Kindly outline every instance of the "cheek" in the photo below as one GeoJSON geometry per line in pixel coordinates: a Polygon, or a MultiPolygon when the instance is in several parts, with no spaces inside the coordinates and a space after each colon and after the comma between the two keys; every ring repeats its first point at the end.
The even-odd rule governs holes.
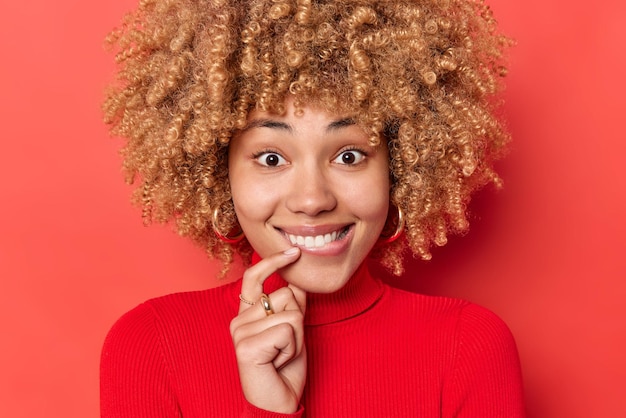
{"type": "Polygon", "coordinates": [[[372,220],[377,219],[382,220],[383,225],[387,217],[390,195],[390,186],[388,168],[387,164],[380,163],[377,170],[373,172],[369,179],[362,184],[359,192],[360,196],[355,196],[354,199],[359,202],[364,209],[369,215],[372,220]]]}
{"type": "Polygon", "coordinates": [[[234,204],[236,214],[242,227],[244,227],[248,218],[253,218],[258,214],[256,213],[261,206],[258,194],[262,195],[258,190],[255,183],[243,165],[238,163],[243,158],[237,153],[238,147],[232,147],[230,156],[229,167],[229,182],[232,200],[234,204]]]}
{"type": "Polygon", "coordinates": [[[375,178],[362,183],[360,187],[352,188],[352,192],[347,196],[345,201],[351,208],[354,213],[363,221],[368,222],[368,229],[372,231],[382,229],[386,221],[389,207],[389,182],[383,179],[375,178]]]}
{"type": "Polygon", "coordinates": [[[236,181],[231,182],[231,192],[236,214],[239,222],[244,231],[248,230],[251,233],[254,228],[259,226],[263,226],[266,220],[271,217],[276,206],[277,195],[275,191],[262,186],[252,181],[246,181],[246,179],[239,179],[236,181]]]}
{"type": "Polygon", "coordinates": [[[387,219],[389,207],[389,200],[387,195],[383,196],[382,195],[377,198],[368,199],[364,200],[366,204],[368,220],[370,224],[370,228],[378,232],[382,231],[387,219]]]}

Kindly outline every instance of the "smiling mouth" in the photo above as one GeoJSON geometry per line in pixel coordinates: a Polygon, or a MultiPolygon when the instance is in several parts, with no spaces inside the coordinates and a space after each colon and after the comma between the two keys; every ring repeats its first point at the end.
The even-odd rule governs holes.
{"type": "Polygon", "coordinates": [[[311,236],[305,236],[290,234],[283,232],[292,244],[309,249],[316,248],[321,248],[333,242],[341,240],[346,236],[352,226],[350,224],[342,229],[321,235],[311,236]]]}

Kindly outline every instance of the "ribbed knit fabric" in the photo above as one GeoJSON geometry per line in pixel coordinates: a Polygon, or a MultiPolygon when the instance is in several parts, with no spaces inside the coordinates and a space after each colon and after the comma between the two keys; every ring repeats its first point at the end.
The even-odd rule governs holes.
{"type": "MultiPolygon", "coordinates": [[[[236,417],[260,418],[315,417],[333,418],[404,417],[524,417],[519,361],[514,341],[506,325],[490,311],[465,301],[414,294],[389,287],[371,276],[366,268],[361,268],[341,291],[328,295],[308,294],[305,321],[305,341],[308,359],[308,375],[300,410],[294,414],[278,414],[258,409],[246,402],[241,391],[233,345],[229,332],[229,322],[237,314],[241,281],[210,290],[173,294],[145,302],[125,315],[113,326],[104,344],[101,366],[101,414],[103,418],[236,417]]],[[[275,274],[264,283],[267,294],[285,283],[275,274]]]]}

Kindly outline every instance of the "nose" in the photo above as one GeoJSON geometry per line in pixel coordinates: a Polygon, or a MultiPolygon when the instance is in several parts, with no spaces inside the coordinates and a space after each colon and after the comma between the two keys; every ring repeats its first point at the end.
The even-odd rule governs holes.
{"type": "Polygon", "coordinates": [[[311,217],[319,215],[321,213],[333,210],[337,204],[336,196],[331,183],[328,178],[324,169],[315,164],[310,165],[293,171],[290,183],[287,187],[287,194],[286,203],[287,209],[294,213],[300,213],[311,217]]]}

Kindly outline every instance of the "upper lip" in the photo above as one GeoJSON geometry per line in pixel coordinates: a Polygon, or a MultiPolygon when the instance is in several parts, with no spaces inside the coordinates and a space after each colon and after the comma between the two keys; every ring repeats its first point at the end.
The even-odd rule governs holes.
{"type": "Polygon", "coordinates": [[[282,232],[286,234],[300,236],[316,236],[328,234],[336,231],[338,232],[353,224],[351,223],[344,223],[342,224],[330,224],[311,226],[304,225],[294,226],[275,226],[275,228],[282,232]]]}

